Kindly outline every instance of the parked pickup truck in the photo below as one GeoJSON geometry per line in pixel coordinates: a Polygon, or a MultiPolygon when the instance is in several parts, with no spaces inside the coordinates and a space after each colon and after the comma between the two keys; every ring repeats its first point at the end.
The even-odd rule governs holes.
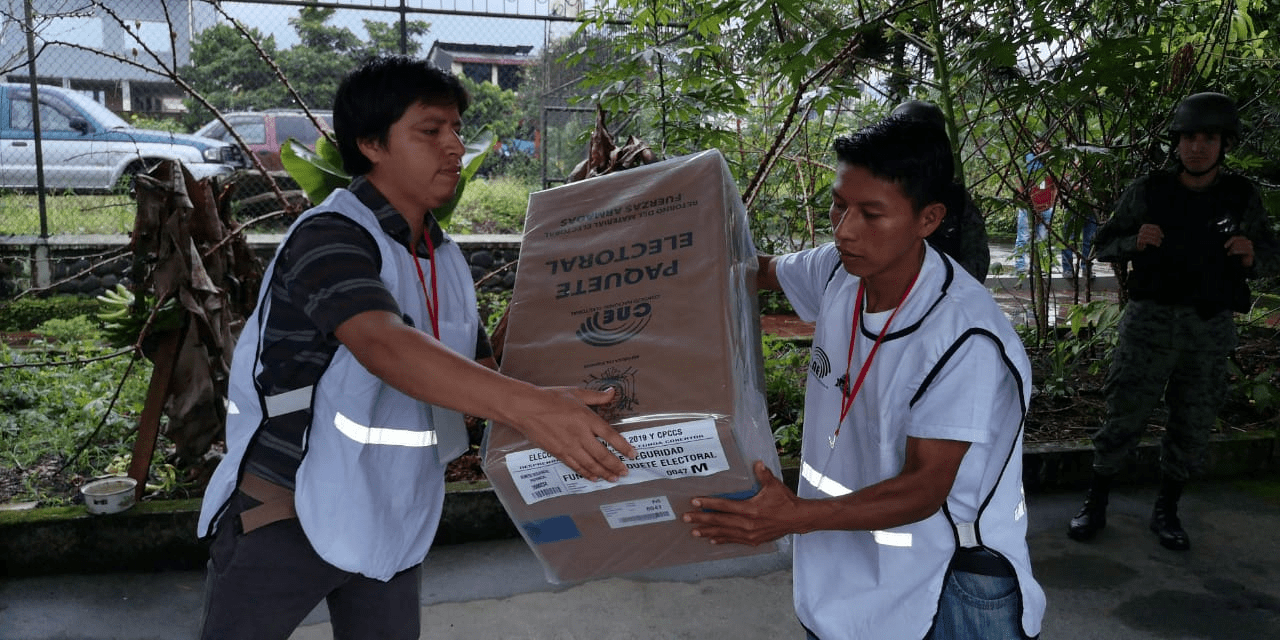
{"type": "MultiPolygon", "coordinates": [[[[37,88],[45,187],[52,190],[107,191],[122,185],[122,178],[146,171],[162,160],[180,160],[197,179],[230,174],[248,164],[238,146],[210,138],[135,128],[104,106],[77,92],[59,87],[42,85],[37,88]]],[[[0,84],[0,188],[27,190],[37,187],[36,152],[32,93],[29,84],[0,84]]]]}

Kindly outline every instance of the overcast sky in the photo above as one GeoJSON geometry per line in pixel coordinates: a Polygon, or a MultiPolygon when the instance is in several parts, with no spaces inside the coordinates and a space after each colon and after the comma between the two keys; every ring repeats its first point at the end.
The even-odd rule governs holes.
{"type": "MultiPolygon", "coordinates": [[[[547,22],[541,20],[496,18],[437,14],[409,13],[406,19],[425,21],[432,24],[423,44],[423,53],[435,40],[476,44],[531,45],[540,50],[545,43],[547,22]]],[[[227,13],[243,23],[275,36],[278,47],[286,49],[299,41],[287,21],[298,14],[298,6],[222,2],[227,13]]],[[[546,16],[554,8],[559,9],[562,3],[574,0],[406,0],[406,6],[466,12],[481,12],[531,16],[546,16]]],[[[342,26],[361,36],[365,35],[363,20],[397,23],[399,14],[392,11],[343,10],[338,11],[330,21],[332,25],[342,26]]],[[[382,6],[397,8],[400,0],[346,0],[353,6],[382,6]]],[[[573,25],[555,23],[551,36],[570,31],[573,25]]]]}

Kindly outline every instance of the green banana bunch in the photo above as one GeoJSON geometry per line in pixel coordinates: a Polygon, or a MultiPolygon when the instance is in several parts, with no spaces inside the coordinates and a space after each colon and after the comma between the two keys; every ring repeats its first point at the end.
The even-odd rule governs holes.
{"type": "Polygon", "coordinates": [[[135,298],[132,292],[122,284],[117,284],[114,289],[108,289],[102,294],[97,296],[97,300],[103,305],[104,309],[97,313],[98,319],[108,321],[121,319],[128,315],[135,298]]]}
{"type": "MultiPolygon", "coordinates": [[[[155,304],[155,299],[151,296],[144,296],[143,304],[136,304],[136,297],[128,288],[118,283],[115,288],[107,290],[96,298],[103,307],[96,315],[101,322],[104,334],[113,346],[121,347],[135,344],[155,304]]],[[[174,299],[170,298],[161,306],[149,331],[153,334],[180,328],[182,321],[182,313],[174,299]]]]}

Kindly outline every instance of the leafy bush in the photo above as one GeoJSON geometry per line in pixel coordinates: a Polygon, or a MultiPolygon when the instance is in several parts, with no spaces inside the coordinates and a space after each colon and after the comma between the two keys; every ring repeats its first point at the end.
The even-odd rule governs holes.
{"type": "Polygon", "coordinates": [[[1228,360],[1228,371],[1231,382],[1230,394],[1246,404],[1253,407],[1261,414],[1274,416],[1280,407],[1280,369],[1273,367],[1264,369],[1251,375],[1242,369],[1236,361],[1228,360]]]}
{"type": "MultiPolygon", "coordinates": [[[[1096,300],[1073,306],[1068,311],[1068,327],[1057,329],[1053,339],[1038,347],[1026,334],[1022,336],[1028,346],[1028,354],[1044,373],[1035,382],[1048,397],[1062,398],[1074,396],[1079,392],[1078,381],[1082,374],[1096,375],[1106,370],[1118,338],[1118,325],[1123,310],[1118,303],[1105,300],[1096,300]]],[[[1020,333],[1026,333],[1032,330],[1030,326],[1020,326],[1020,333]]]]}
{"type": "Polygon", "coordinates": [[[495,153],[488,156],[480,172],[487,176],[499,176],[524,182],[533,185],[539,184],[542,176],[542,163],[540,158],[516,151],[505,155],[495,153]]]}
{"type": "Polygon", "coordinates": [[[94,298],[69,295],[62,295],[44,298],[25,297],[0,303],[0,331],[29,331],[49,319],[71,319],[96,313],[99,304],[94,298]]]}
{"type": "MultiPolygon", "coordinates": [[[[143,358],[131,364],[128,355],[103,359],[115,351],[103,343],[103,336],[92,316],[76,311],[97,311],[98,300],[71,296],[52,298],[24,298],[5,305],[0,316],[14,330],[32,330],[43,338],[22,350],[0,345],[0,469],[23,480],[9,500],[36,501],[47,507],[71,504],[78,486],[83,480],[120,471],[120,460],[130,458],[134,432],[145,401],[152,365],[143,358]],[[68,460],[82,448],[84,452],[68,465],[68,460]]],[[[159,447],[151,464],[162,488],[172,490],[178,485],[165,476],[164,447],[159,447]]]]}
{"type": "Polygon", "coordinates": [[[502,289],[496,290],[485,290],[477,290],[477,304],[481,321],[487,332],[491,335],[505,312],[511,298],[511,291],[502,289]]]}
{"type": "Polygon", "coordinates": [[[129,121],[131,125],[137,128],[164,131],[172,133],[191,133],[180,120],[168,118],[156,118],[144,116],[136,114],[129,115],[129,121]]]}
{"type": "Polygon", "coordinates": [[[70,319],[54,318],[41,323],[35,328],[35,332],[51,343],[66,344],[81,342],[93,343],[101,339],[101,334],[96,323],[82,315],[70,319]]]}
{"type": "Polygon", "coordinates": [[[758,295],[759,305],[761,314],[770,315],[785,315],[794,314],[794,311],[784,293],[777,291],[761,290],[758,295]]]}
{"type": "MultiPolygon", "coordinates": [[[[52,321],[41,326],[74,341],[74,352],[61,343],[52,347],[17,350],[0,345],[0,468],[16,469],[26,481],[11,499],[40,501],[45,507],[70,504],[80,481],[110,472],[115,459],[131,454],[132,436],[145,401],[151,366],[144,358],[133,364],[132,372],[126,377],[131,359],[127,356],[97,360],[91,358],[107,355],[110,350],[86,340],[75,340],[73,332],[86,331],[87,336],[95,330],[89,320],[82,318],[71,321],[52,321]],[[85,444],[85,451],[50,483],[48,478],[85,444]],[[123,379],[119,397],[111,404],[123,379]],[[36,483],[36,473],[47,477],[36,483]]],[[[155,466],[163,465],[163,453],[157,450],[155,466]]]]}
{"type": "Polygon", "coordinates": [[[801,443],[805,386],[809,358],[808,349],[802,344],[766,335],[763,339],[763,345],[766,400],[770,423],[781,455],[799,457],[801,449],[801,443]]]}

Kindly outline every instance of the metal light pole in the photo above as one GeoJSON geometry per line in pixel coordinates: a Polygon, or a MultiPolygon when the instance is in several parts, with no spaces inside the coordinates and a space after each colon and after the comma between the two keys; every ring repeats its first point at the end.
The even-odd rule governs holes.
{"type": "Polygon", "coordinates": [[[35,58],[33,15],[32,0],[27,0],[24,4],[26,28],[25,27],[28,52],[28,66],[32,105],[38,202],[38,208],[40,220],[40,238],[48,238],[48,232],[43,165],[42,142],[42,135],[35,58]]]}
{"type": "Polygon", "coordinates": [[[401,55],[407,55],[407,36],[406,9],[405,0],[400,0],[399,21],[399,34],[400,38],[399,45],[401,55]]]}
{"type": "Polygon", "coordinates": [[[37,186],[37,198],[40,227],[39,241],[35,242],[32,269],[32,285],[36,287],[48,287],[52,282],[52,269],[48,238],[48,224],[44,178],[38,86],[36,73],[32,0],[26,0],[24,4],[25,18],[25,27],[28,51],[28,69],[30,82],[34,136],[37,186]]]}

